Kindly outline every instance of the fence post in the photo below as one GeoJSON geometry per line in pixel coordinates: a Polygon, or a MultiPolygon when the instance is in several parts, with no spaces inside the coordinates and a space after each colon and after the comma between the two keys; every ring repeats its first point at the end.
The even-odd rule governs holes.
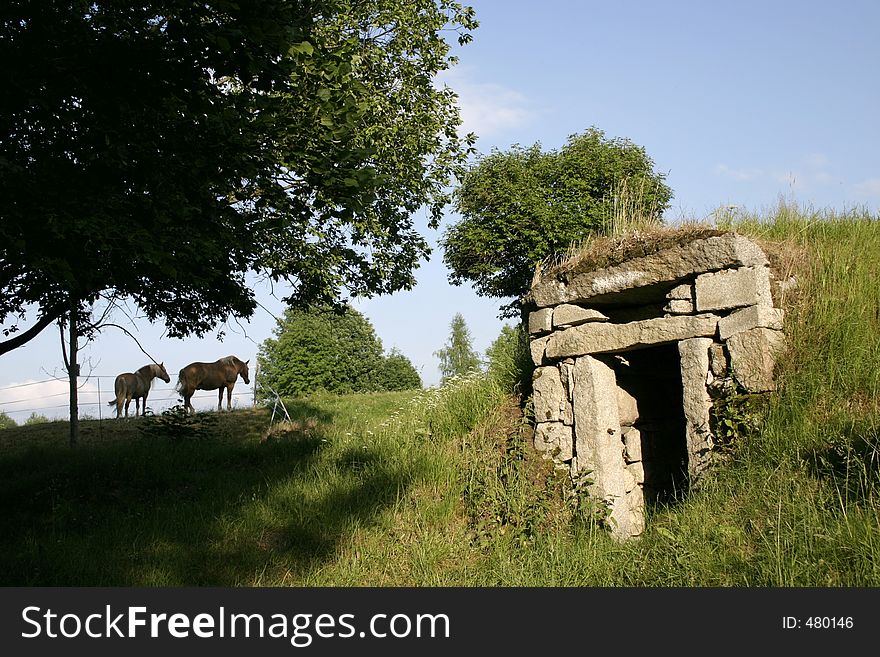
{"type": "Polygon", "coordinates": [[[254,374],[253,393],[253,407],[256,408],[257,406],[257,389],[258,381],[260,370],[260,365],[259,361],[257,361],[254,374]]]}

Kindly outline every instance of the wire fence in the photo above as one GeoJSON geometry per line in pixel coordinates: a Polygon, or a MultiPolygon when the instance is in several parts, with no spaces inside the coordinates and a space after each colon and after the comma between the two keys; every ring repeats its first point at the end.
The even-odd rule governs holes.
{"type": "MultiPolygon", "coordinates": [[[[67,378],[54,377],[47,379],[5,386],[0,386],[0,412],[16,420],[17,416],[69,408],[69,403],[54,405],[45,405],[38,402],[69,396],[69,389],[57,392],[48,392],[35,395],[28,395],[25,389],[33,386],[62,383],[66,386],[70,383],[67,378]],[[15,394],[13,399],[4,399],[4,392],[21,390],[21,394],[15,394]],[[21,407],[22,403],[30,406],[21,407]]],[[[83,408],[97,407],[97,418],[115,417],[115,403],[111,408],[109,402],[115,399],[115,391],[111,388],[101,388],[101,380],[115,381],[116,375],[111,376],[90,374],[86,377],[80,377],[78,407],[83,408]],[[94,380],[98,380],[98,384],[95,388],[87,385],[94,380]]],[[[182,402],[182,398],[173,386],[156,386],[151,389],[147,399],[148,407],[155,412],[163,410],[182,402]],[[162,394],[172,392],[172,395],[162,394]]],[[[198,403],[210,399],[216,402],[219,393],[208,391],[195,393],[192,398],[194,406],[206,408],[214,404],[198,403]]],[[[243,397],[254,399],[254,391],[252,386],[245,391],[233,391],[232,396],[236,401],[243,397]]],[[[134,414],[134,408],[130,407],[129,413],[134,414]]],[[[223,397],[227,396],[224,388],[223,397]]]]}

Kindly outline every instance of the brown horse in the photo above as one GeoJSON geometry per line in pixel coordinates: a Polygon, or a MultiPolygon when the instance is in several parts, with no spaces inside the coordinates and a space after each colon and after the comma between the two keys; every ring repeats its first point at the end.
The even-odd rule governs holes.
{"type": "Polygon", "coordinates": [[[248,361],[242,361],[235,356],[228,356],[212,363],[194,362],[181,369],[176,389],[181,393],[184,401],[184,406],[190,413],[195,412],[190,400],[196,390],[210,390],[219,389],[218,410],[222,410],[222,402],[224,387],[227,393],[227,410],[231,410],[231,399],[232,391],[238,376],[241,376],[245,384],[249,384],[248,361]]]}
{"type": "Polygon", "coordinates": [[[136,417],[139,412],[143,417],[146,407],[147,397],[152,385],[153,379],[158,377],[167,383],[171,381],[163,363],[159,364],[149,364],[142,367],[134,373],[124,373],[117,376],[115,380],[115,400],[109,402],[110,406],[116,405],[116,418],[120,417],[124,401],[125,415],[127,418],[131,399],[136,401],[136,417]],[[138,401],[143,398],[142,408],[138,401]]]}

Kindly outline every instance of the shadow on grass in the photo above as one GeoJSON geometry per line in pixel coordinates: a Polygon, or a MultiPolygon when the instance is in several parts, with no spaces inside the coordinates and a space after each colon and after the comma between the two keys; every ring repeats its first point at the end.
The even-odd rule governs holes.
{"type": "MultiPolygon", "coordinates": [[[[367,449],[333,458],[321,424],[309,432],[291,432],[260,443],[256,424],[265,429],[269,416],[259,412],[248,418],[226,419],[242,425],[233,433],[227,430],[219,439],[179,440],[126,432],[124,441],[107,438],[113,427],[105,427],[104,440],[71,450],[52,441],[0,453],[0,585],[161,586],[190,585],[248,585],[265,573],[271,585],[279,573],[297,577],[332,558],[353,525],[369,523],[410,485],[417,473],[391,468],[379,453],[367,449]]],[[[323,411],[324,421],[333,419],[323,411]]]]}
{"type": "Polygon", "coordinates": [[[807,459],[808,470],[816,477],[831,481],[845,501],[860,504],[874,504],[880,489],[880,436],[877,422],[870,418],[857,418],[828,428],[826,435],[826,444],[812,453],[807,459]]]}

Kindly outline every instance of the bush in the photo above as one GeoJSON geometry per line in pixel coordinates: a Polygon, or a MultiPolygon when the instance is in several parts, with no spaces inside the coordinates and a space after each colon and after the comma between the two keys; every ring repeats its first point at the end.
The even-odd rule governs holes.
{"type": "Polygon", "coordinates": [[[5,413],[0,412],[0,430],[17,426],[16,421],[5,413]]]}
{"type": "Polygon", "coordinates": [[[377,390],[388,391],[396,391],[420,389],[422,385],[420,376],[410,360],[396,349],[393,350],[381,361],[375,375],[375,383],[377,390]]]}
{"type": "Polygon", "coordinates": [[[612,233],[637,225],[658,223],[672,196],[672,190],[664,184],[665,174],[654,171],[654,164],[643,148],[625,139],[607,139],[602,131],[594,128],[572,136],[560,150],[544,152],[539,143],[527,148],[515,146],[508,152],[494,151],[478,160],[466,174],[455,196],[457,209],[462,218],[447,229],[441,243],[452,284],[470,282],[479,296],[514,299],[501,307],[504,316],[513,317],[519,313],[519,298],[528,293],[536,265],[548,258],[565,254],[572,244],[598,233],[612,233]]]}
{"type": "Polygon", "coordinates": [[[487,350],[488,372],[496,381],[503,391],[521,395],[526,398],[531,392],[532,373],[534,368],[531,357],[528,334],[524,325],[519,324],[515,326],[505,325],[496,339],[487,350]]]}
{"type": "Polygon", "coordinates": [[[25,420],[24,425],[28,426],[33,425],[48,423],[49,421],[48,417],[44,415],[34,412],[25,420]]]}

